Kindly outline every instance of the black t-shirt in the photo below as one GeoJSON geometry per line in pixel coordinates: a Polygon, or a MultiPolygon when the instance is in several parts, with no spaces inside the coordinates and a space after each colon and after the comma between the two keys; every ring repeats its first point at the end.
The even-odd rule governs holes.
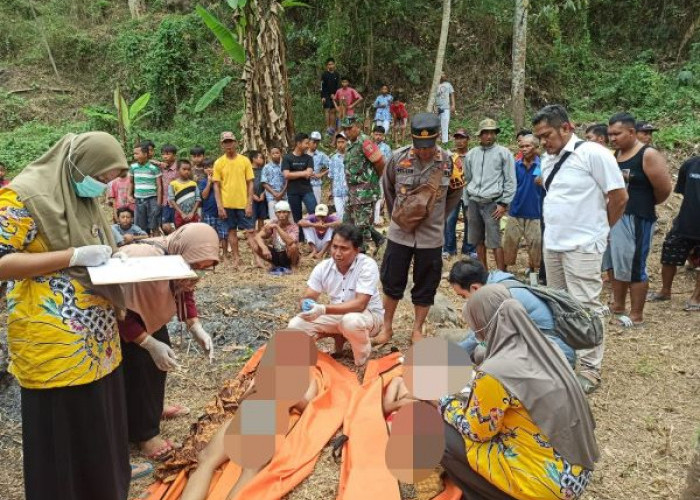
{"type": "Polygon", "coordinates": [[[683,199],[679,213],[676,222],[676,231],[678,235],[695,240],[700,240],[700,223],[698,223],[698,214],[700,214],[700,156],[695,156],[686,161],[681,167],[679,171],[675,192],[683,195],[683,199]]]}
{"type": "MultiPolygon", "coordinates": [[[[313,158],[307,154],[302,154],[301,156],[297,156],[292,153],[285,155],[282,162],[282,171],[287,170],[291,172],[299,172],[304,171],[310,168],[313,170],[313,158]]],[[[290,179],[288,183],[287,194],[304,194],[312,191],[310,179],[301,178],[297,179],[290,179]]]]}
{"type": "Polygon", "coordinates": [[[323,71],[321,78],[321,97],[331,98],[340,87],[340,77],[337,72],[333,72],[323,71]]]}

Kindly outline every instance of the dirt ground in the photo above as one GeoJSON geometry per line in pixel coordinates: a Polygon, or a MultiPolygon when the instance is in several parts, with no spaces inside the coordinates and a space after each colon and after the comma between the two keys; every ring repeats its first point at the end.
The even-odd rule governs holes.
{"type": "MultiPolygon", "coordinates": [[[[694,438],[700,425],[700,314],[684,312],[681,308],[695,285],[695,271],[680,270],[675,280],[673,301],[647,305],[645,326],[629,330],[613,327],[608,328],[602,386],[589,398],[597,423],[597,436],[602,455],[591,486],[583,497],[588,500],[657,499],[676,499],[684,488],[687,467],[691,460],[694,438]]],[[[197,292],[201,316],[205,327],[216,337],[216,361],[209,365],[190,343],[186,334],[181,345],[178,324],[171,325],[171,336],[183,368],[168,375],[166,402],[185,404],[193,410],[190,416],[163,423],[163,435],[182,441],[196,417],[226,379],[232,377],[255,348],[265,342],[276,328],[283,327],[295,312],[296,302],[305,287],[305,281],[315,262],[305,259],[297,274],[274,278],[263,271],[247,268],[235,272],[225,264],[217,268],[216,274],[206,277],[197,292]]],[[[23,499],[19,390],[9,376],[0,380],[0,484],[0,498],[7,500],[23,499]]],[[[335,497],[339,468],[330,457],[330,448],[326,446],[312,475],[286,497],[291,500],[331,499],[335,497]]],[[[680,199],[674,196],[663,208],[650,262],[651,289],[658,288],[660,279],[659,250],[672,214],[677,211],[680,199]]],[[[397,316],[395,346],[407,349],[411,314],[410,305],[402,301],[397,316]]],[[[132,498],[137,498],[151,481],[145,479],[132,484],[132,498]]],[[[444,279],[440,289],[459,309],[461,304],[444,279]]],[[[412,488],[404,487],[403,498],[412,498],[412,488]]],[[[524,258],[514,270],[522,275],[524,258]]],[[[429,324],[428,333],[433,334],[438,325],[429,324]]],[[[330,343],[322,343],[320,348],[330,350],[330,343]]],[[[133,460],[139,460],[138,452],[133,450],[133,460]]]]}

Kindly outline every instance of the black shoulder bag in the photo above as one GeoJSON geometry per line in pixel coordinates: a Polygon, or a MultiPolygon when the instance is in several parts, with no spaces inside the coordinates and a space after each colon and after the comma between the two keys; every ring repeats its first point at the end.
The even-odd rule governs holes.
{"type": "MultiPolygon", "coordinates": [[[[566,151],[562,156],[558,162],[554,166],[552,171],[547,178],[545,182],[545,191],[548,192],[551,184],[554,178],[566,160],[567,160],[571,153],[571,151],[566,151]]],[[[577,141],[574,146],[574,150],[575,150],[586,141],[577,141]]]]}

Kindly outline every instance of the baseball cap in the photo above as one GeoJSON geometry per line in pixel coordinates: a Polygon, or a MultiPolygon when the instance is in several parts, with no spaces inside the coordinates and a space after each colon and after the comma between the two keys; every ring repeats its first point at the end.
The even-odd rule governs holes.
{"type": "Polygon", "coordinates": [[[236,141],[236,138],[233,132],[229,131],[225,131],[220,134],[220,142],[222,142],[230,140],[236,141]]]}
{"type": "Polygon", "coordinates": [[[318,131],[313,131],[310,135],[310,139],[314,141],[320,141],[322,140],[322,136],[320,132],[318,131]]]}
{"type": "Polygon", "coordinates": [[[318,216],[324,216],[324,217],[328,215],[329,209],[327,205],[323,204],[318,204],[315,209],[315,215],[318,216]]]}
{"type": "Polygon", "coordinates": [[[479,123],[479,129],[477,135],[481,135],[482,131],[495,131],[496,134],[500,133],[500,129],[496,121],[490,118],[486,118],[479,123]]]}
{"type": "Polygon", "coordinates": [[[335,139],[342,138],[347,139],[347,138],[344,132],[339,132],[335,134],[335,139]]]}
{"type": "Polygon", "coordinates": [[[291,211],[290,206],[288,202],[284,200],[280,200],[275,204],[274,208],[275,212],[289,212],[291,211]]]}
{"type": "Polygon", "coordinates": [[[453,134],[453,137],[461,137],[470,138],[470,134],[469,133],[466,129],[462,128],[458,128],[453,134]]]}
{"type": "Polygon", "coordinates": [[[635,127],[636,131],[651,132],[658,131],[658,128],[657,128],[652,124],[648,122],[644,121],[638,121],[635,127]]]}

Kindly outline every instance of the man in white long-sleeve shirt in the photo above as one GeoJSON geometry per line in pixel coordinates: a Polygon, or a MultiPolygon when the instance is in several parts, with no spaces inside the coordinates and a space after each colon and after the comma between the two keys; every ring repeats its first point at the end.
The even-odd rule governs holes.
{"type": "Polygon", "coordinates": [[[466,185],[465,190],[469,200],[468,209],[468,243],[476,247],[479,260],[488,269],[486,249],[492,249],[498,269],[505,270],[504,256],[501,244],[500,221],[507,211],[516,191],[516,177],[513,157],[508,149],[495,143],[500,130],[494,119],[485,119],[480,122],[478,134],[480,145],[469,151],[464,160],[464,170],[466,185]]]}

